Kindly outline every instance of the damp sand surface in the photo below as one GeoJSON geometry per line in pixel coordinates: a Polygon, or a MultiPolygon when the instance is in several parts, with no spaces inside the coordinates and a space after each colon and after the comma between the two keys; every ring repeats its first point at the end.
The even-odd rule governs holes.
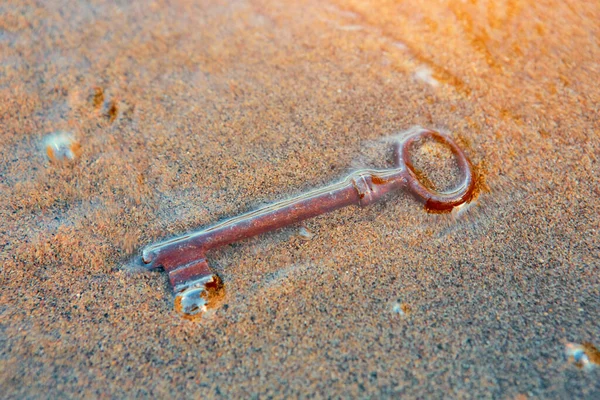
{"type": "MultiPolygon", "coordinates": [[[[0,330],[0,388],[5,398],[110,397],[292,397],[309,393],[320,397],[599,398],[600,368],[579,368],[564,355],[567,343],[600,344],[600,226],[599,141],[600,6],[597,2],[551,1],[409,2],[335,0],[290,2],[270,1],[7,1],[0,8],[0,330]],[[225,296],[200,319],[182,320],[174,310],[166,273],[144,271],[135,265],[141,247],[340,179],[354,168],[386,163],[386,139],[416,125],[448,133],[462,146],[486,182],[476,202],[459,213],[432,215],[404,192],[365,209],[351,207],[210,253],[210,264],[223,280],[225,296]],[[48,140],[58,135],[70,140],[48,151],[48,140]]],[[[442,149],[417,149],[433,184],[451,185],[453,178],[428,165],[453,168],[442,149]]]]}

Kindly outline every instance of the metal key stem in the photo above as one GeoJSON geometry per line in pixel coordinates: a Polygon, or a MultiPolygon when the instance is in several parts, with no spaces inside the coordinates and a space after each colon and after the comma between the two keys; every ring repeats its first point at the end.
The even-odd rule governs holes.
{"type": "Polygon", "coordinates": [[[471,200],[475,184],[471,164],[462,151],[450,138],[435,131],[421,129],[414,132],[403,140],[394,143],[394,168],[378,170],[370,169],[356,171],[340,182],[301,195],[239,216],[189,234],[157,244],[146,247],[143,251],[142,259],[149,270],[161,266],[169,273],[170,281],[176,293],[191,287],[201,285],[209,280],[213,274],[208,265],[205,258],[206,251],[308,219],[325,213],[351,205],[365,206],[380,199],[390,191],[406,187],[425,203],[429,209],[439,211],[449,211],[458,206],[471,200]],[[430,138],[448,146],[454,154],[464,178],[462,184],[454,191],[442,193],[430,190],[419,181],[409,156],[409,149],[412,143],[424,138],[430,138]]]}

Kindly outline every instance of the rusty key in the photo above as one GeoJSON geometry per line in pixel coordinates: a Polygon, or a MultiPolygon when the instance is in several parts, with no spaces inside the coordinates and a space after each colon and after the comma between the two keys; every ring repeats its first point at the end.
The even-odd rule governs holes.
{"type": "Polygon", "coordinates": [[[439,212],[446,212],[472,200],[474,193],[475,179],[470,161],[452,139],[445,135],[428,129],[416,129],[405,137],[393,143],[394,157],[394,167],[386,169],[365,169],[356,171],[339,182],[241,215],[191,233],[147,247],[143,250],[142,259],[148,270],[162,266],[168,272],[170,281],[176,295],[176,308],[187,317],[194,316],[206,310],[211,298],[211,293],[222,284],[219,277],[212,272],[206,260],[207,251],[351,205],[366,206],[380,199],[390,191],[406,188],[425,204],[427,209],[439,212]],[[410,158],[409,149],[414,142],[428,138],[448,146],[454,155],[463,177],[462,183],[454,190],[447,192],[439,192],[429,189],[419,180],[410,158]]]}

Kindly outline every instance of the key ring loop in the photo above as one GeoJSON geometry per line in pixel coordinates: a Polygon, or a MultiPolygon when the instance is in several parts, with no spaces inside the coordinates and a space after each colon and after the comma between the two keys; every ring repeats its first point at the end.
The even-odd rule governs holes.
{"type": "Polygon", "coordinates": [[[401,168],[405,167],[405,177],[408,188],[419,198],[423,200],[427,209],[434,212],[449,212],[455,207],[470,201],[473,197],[475,188],[475,178],[472,166],[465,154],[451,138],[438,132],[426,129],[421,129],[402,142],[397,144],[395,149],[396,157],[396,165],[401,168]],[[437,142],[449,147],[456,158],[459,169],[465,178],[458,187],[450,191],[444,192],[440,192],[427,188],[419,179],[411,160],[409,151],[412,144],[426,138],[430,138],[437,142]]]}

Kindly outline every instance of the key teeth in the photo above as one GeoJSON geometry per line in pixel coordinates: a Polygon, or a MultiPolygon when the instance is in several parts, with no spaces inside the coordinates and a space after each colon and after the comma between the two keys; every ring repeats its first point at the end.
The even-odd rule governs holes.
{"type": "Polygon", "coordinates": [[[175,292],[179,292],[178,287],[186,287],[195,282],[212,276],[212,272],[205,259],[204,258],[181,265],[169,265],[164,267],[168,272],[171,284],[175,292]]]}
{"type": "MultiPolygon", "coordinates": [[[[176,311],[182,318],[190,320],[195,320],[199,318],[209,309],[217,305],[219,300],[224,297],[224,286],[220,277],[212,272],[203,254],[198,254],[186,255],[180,252],[168,257],[159,257],[153,252],[151,252],[151,261],[154,265],[160,258],[160,263],[168,274],[171,285],[175,294],[174,307],[176,311]]],[[[147,256],[146,251],[143,256],[147,256]]]]}

